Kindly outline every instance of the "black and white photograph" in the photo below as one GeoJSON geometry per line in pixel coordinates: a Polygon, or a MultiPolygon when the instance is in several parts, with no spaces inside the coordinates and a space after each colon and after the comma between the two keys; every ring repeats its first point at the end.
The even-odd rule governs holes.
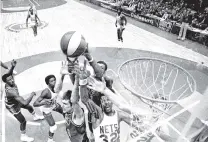
{"type": "Polygon", "coordinates": [[[0,41],[1,80],[0,89],[0,142],[208,142],[208,0],[1,0],[1,11],[0,22],[1,26],[0,41]]]}

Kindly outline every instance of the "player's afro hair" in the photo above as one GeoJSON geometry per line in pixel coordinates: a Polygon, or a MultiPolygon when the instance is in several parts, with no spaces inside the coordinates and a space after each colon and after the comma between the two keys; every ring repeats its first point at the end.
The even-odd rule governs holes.
{"type": "Polygon", "coordinates": [[[99,64],[103,64],[105,67],[105,71],[108,69],[108,65],[105,63],[107,62],[101,61],[96,62],[99,64]]]}
{"type": "Polygon", "coordinates": [[[67,90],[69,91],[66,91],[63,95],[62,99],[65,100],[70,100],[71,98],[72,91],[71,90],[67,90]]]}
{"type": "Polygon", "coordinates": [[[10,74],[5,74],[2,76],[2,80],[5,84],[6,83],[6,79],[10,76],[12,75],[10,74]]]}
{"type": "Polygon", "coordinates": [[[66,91],[63,95],[62,100],[66,100],[70,102],[71,106],[72,105],[71,100],[71,96],[72,92],[73,91],[70,90],[66,91]]]}
{"type": "Polygon", "coordinates": [[[45,77],[45,82],[48,86],[49,82],[49,81],[51,78],[55,78],[55,79],[57,78],[53,75],[49,75],[45,77]]]}

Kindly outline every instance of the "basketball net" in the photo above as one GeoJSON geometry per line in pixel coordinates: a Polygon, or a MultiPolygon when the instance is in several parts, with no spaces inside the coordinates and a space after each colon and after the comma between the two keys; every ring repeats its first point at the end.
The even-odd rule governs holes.
{"type": "MultiPolygon", "coordinates": [[[[184,99],[192,94],[196,89],[196,85],[195,81],[191,75],[187,71],[181,67],[175,64],[165,61],[159,59],[145,58],[141,58],[139,59],[135,59],[129,60],[125,62],[119,67],[118,74],[119,79],[124,88],[131,92],[132,96],[132,100],[137,100],[130,104],[133,105],[140,102],[139,101],[149,105],[149,109],[153,114],[150,116],[143,117],[138,117],[132,121],[132,125],[134,122],[133,131],[137,131],[137,135],[140,135],[152,127],[156,123],[164,119],[164,115],[172,117],[168,112],[172,107],[176,106],[178,101],[184,99]]],[[[150,132],[145,134],[151,136],[153,132],[155,136],[156,135],[154,131],[148,131],[150,132]]],[[[160,131],[161,126],[154,130],[160,131]]],[[[134,117],[138,114],[132,114],[132,117],[134,117]]]]}

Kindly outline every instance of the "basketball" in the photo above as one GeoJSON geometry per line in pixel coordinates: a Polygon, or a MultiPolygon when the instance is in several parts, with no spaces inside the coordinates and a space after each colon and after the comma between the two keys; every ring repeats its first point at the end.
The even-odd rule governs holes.
{"type": "Polygon", "coordinates": [[[78,32],[74,31],[72,31],[65,33],[62,37],[60,43],[61,49],[64,54],[68,57],[74,58],[79,56],[83,54],[85,52],[87,52],[88,47],[88,43],[86,42],[84,37],[78,32]]]}

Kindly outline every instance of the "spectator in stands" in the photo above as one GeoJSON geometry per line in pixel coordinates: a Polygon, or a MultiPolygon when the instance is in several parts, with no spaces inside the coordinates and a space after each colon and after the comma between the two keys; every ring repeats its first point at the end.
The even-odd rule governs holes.
{"type": "Polygon", "coordinates": [[[163,20],[167,20],[169,16],[168,12],[166,10],[162,18],[163,20]]]}
{"type": "Polygon", "coordinates": [[[182,22],[181,26],[178,38],[176,39],[181,40],[183,40],[184,41],[186,37],[187,30],[189,26],[190,23],[191,25],[192,20],[191,9],[186,10],[185,8],[184,10],[181,17],[181,24],[182,22]]]}
{"type": "Polygon", "coordinates": [[[205,11],[203,18],[203,19],[199,24],[199,28],[203,30],[205,30],[208,26],[208,13],[206,12],[205,11]]]}

